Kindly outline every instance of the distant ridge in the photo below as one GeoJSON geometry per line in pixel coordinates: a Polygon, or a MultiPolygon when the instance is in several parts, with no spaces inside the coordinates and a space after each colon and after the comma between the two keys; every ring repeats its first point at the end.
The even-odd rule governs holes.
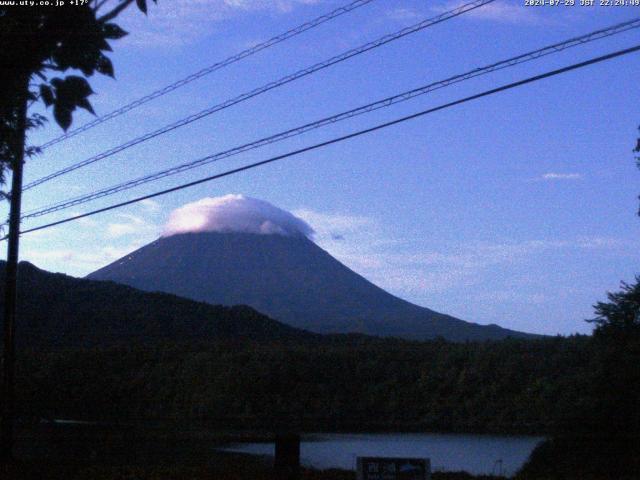
{"type": "MultiPolygon", "coordinates": [[[[27,262],[21,262],[19,266],[18,304],[19,324],[16,329],[18,344],[34,346],[101,346],[120,343],[141,343],[167,341],[254,340],[261,341],[284,340],[314,340],[317,335],[301,331],[273,320],[246,306],[225,307],[206,304],[164,293],[149,293],[111,282],[98,282],[45,271],[27,262]]],[[[5,285],[0,281],[0,306],[5,285]]],[[[0,275],[4,274],[6,262],[0,262],[0,275]]],[[[2,318],[2,311],[0,307],[0,326],[2,318]]]]}
{"type": "Polygon", "coordinates": [[[230,305],[245,304],[291,326],[319,333],[361,333],[370,335],[398,337],[415,340],[433,339],[439,337],[452,341],[470,341],[497,340],[509,337],[525,338],[533,335],[502,328],[496,325],[481,325],[468,322],[412,304],[388,293],[346,267],[303,235],[292,235],[206,232],[178,234],[161,238],[91,274],[87,278],[95,280],[110,280],[144,290],[166,292],[208,303],[230,305]]]}

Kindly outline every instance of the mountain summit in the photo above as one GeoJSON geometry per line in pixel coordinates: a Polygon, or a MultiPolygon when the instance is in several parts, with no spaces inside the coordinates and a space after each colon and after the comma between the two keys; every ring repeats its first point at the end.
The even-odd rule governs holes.
{"type": "MultiPolygon", "coordinates": [[[[94,280],[110,280],[144,290],[165,292],[212,304],[236,305],[244,304],[292,326],[320,333],[345,333],[354,332],[383,336],[394,336],[412,339],[430,339],[440,336],[453,341],[500,339],[510,336],[521,337],[529,335],[492,325],[484,326],[467,322],[410,303],[390,294],[343,265],[303,234],[284,234],[271,225],[268,233],[224,230],[177,233],[165,236],[87,276],[94,280]]],[[[179,218],[173,218],[173,224],[180,224],[179,218]]]]}

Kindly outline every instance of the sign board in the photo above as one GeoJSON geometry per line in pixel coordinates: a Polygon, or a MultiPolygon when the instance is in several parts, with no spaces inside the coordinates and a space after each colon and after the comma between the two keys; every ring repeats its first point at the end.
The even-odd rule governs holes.
{"type": "Polygon", "coordinates": [[[429,459],[404,458],[378,457],[357,457],[357,480],[430,480],[431,476],[431,468],[429,459]]]}

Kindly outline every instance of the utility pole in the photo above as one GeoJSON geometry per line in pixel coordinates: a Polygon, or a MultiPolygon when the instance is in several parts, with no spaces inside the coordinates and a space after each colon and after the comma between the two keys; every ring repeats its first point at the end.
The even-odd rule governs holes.
{"type": "Polygon", "coordinates": [[[11,162],[12,172],[12,188],[10,196],[10,209],[7,258],[5,276],[4,321],[3,380],[2,418],[0,425],[0,461],[7,464],[13,460],[15,404],[15,328],[17,293],[17,275],[19,244],[23,169],[25,150],[25,141],[28,89],[29,76],[17,86],[24,93],[19,97],[14,142],[14,155],[11,162]]]}

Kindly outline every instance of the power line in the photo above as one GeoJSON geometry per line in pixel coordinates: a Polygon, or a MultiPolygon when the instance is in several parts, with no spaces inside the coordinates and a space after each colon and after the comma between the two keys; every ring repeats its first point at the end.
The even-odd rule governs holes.
{"type": "MultiPolygon", "coordinates": [[[[511,83],[470,96],[381,124],[290,152],[204,178],[150,194],[146,195],[57,221],[35,227],[22,231],[22,234],[41,230],[129,205],[201,184],[238,173],[324,147],[367,134],[455,106],[551,77],[635,52],[640,51],[640,44],[633,47],[597,57],[515,82],[511,83]]],[[[6,236],[0,240],[6,240],[6,236]]]]}
{"type": "Polygon", "coordinates": [[[321,127],[396,104],[463,81],[530,61],[580,45],[601,39],[640,27],[640,17],[636,19],[618,24],[548,46],[457,75],[353,109],[291,129],[236,147],[167,169],[118,184],[87,194],[67,199],[48,206],[26,212],[22,219],[34,218],[82,204],[144,184],[233,156],[251,150],[296,136],[321,127]]]}
{"type": "Polygon", "coordinates": [[[237,104],[341,62],[401,38],[458,16],[487,4],[494,2],[496,0],[476,0],[428,19],[394,33],[383,36],[378,39],[342,53],[329,59],[293,73],[219,104],[213,106],[149,133],[133,139],[123,144],[36,180],[24,186],[23,190],[27,190],[53,179],[116,154],[134,146],[196,121],[237,104]]]}
{"type": "Polygon", "coordinates": [[[155,91],[89,122],[75,129],[65,133],[43,144],[39,148],[44,149],[68,139],[141,106],[159,97],[163,96],[196,80],[282,42],[358,8],[374,1],[375,0],[357,0],[287,31],[268,40],[229,57],[221,61],[204,68],[173,83],[155,91]]]}

